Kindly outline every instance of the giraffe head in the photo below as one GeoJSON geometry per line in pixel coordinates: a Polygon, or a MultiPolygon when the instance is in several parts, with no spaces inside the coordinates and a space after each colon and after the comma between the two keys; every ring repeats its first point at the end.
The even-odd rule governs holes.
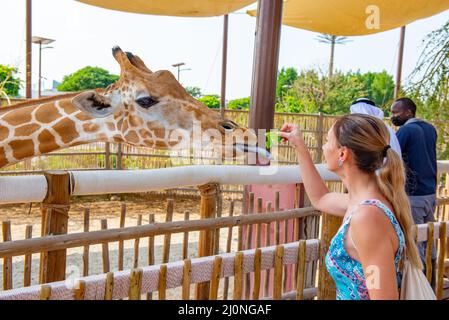
{"type": "Polygon", "coordinates": [[[220,150],[223,155],[233,158],[244,152],[259,153],[265,157],[269,156],[266,150],[256,146],[257,142],[257,137],[253,131],[240,126],[231,120],[223,119],[219,113],[210,109],[189,95],[171,72],[164,70],[152,72],[137,55],[122,51],[119,47],[113,47],[112,52],[114,57],[120,65],[121,70],[120,79],[102,92],[96,91],[87,91],[75,96],[72,100],[73,105],[80,109],[88,117],[106,123],[104,132],[106,141],[125,142],[134,145],[161,149],[212,148],[220,150]]]}

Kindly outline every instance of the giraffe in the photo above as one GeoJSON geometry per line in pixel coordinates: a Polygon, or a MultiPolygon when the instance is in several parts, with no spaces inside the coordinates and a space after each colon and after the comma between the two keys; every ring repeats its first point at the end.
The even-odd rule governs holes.
{"type": "Polygon", "coordinates": [[[222,117],[218,112],[212,110],[188,94],[171,72],[164,70],[152,72],[137,55],[123,51],[116,45],[112,50],[112,54],[120,66],[120,79],[105,89],[90,90],[46,98],[32,100],[13,106],[0,109],[0,168],[16,163],[22,160],[65,148],[93,142],[123,142],[137,146],[168,150],[191,147],[205,142],[220,147],[234,158],[238,156],[238,152],[257,153],[266,156],[270,154],[264,149],[256,146],[257,138],[254,132],[222,117]],[[195,137],[195,127],[205,134],[195,137]]]}

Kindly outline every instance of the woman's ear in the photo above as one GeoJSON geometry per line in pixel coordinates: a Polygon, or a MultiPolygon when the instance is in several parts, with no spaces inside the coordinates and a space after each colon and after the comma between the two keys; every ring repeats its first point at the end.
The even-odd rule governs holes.
{"type": "Polygon", "coordinates": [[[344,162],[345,160],[346,162],[349,157],[350,150],[346,147],[341,147],[340,150],[339,158],[344,162]]]}

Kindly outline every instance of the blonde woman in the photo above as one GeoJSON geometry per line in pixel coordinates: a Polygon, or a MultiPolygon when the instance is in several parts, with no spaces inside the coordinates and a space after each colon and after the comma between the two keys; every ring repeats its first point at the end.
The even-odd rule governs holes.
{"type": "Polygon", "coordinates": [[[400,262],[406,246],[408,257],[412,264],[421,269],[422,267],[416,245],[411,236],[412,219],[409,202],[404,188],[405,174],[402,161],[397,153],[392,150],[388,143],[389,133],[384,123],[373,116],[357,114],[340,117],[327,133],[327,140],[323,147],[323,152],[328,169],[339,176],[349,192],[345,194],[330,192],[317,172],[298,126],[291,124],[284,124],[280,133],[284,141],[288,141],[296,148],[301,174],[306,191],[314,207],[319,210],[334,215],[344,217],[342,225],[332,241],[325,260],[329,272],[335,281],[337,290],[337,299],[363,300],[372,299],[398,299],[401,281],[400,262]]]}

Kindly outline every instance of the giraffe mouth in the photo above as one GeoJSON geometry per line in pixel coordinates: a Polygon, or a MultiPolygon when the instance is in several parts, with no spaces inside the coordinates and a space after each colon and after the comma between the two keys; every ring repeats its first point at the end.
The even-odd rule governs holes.
{"type": "Polygon", "coordinates": [[[273,157],[269,151],[263,148],[255,146],[251,146],[246,144],[234,144],[234,147],[237,149],[246,153],[254,153],[265,158],[270,160],[274,158],[273,157]]]}

